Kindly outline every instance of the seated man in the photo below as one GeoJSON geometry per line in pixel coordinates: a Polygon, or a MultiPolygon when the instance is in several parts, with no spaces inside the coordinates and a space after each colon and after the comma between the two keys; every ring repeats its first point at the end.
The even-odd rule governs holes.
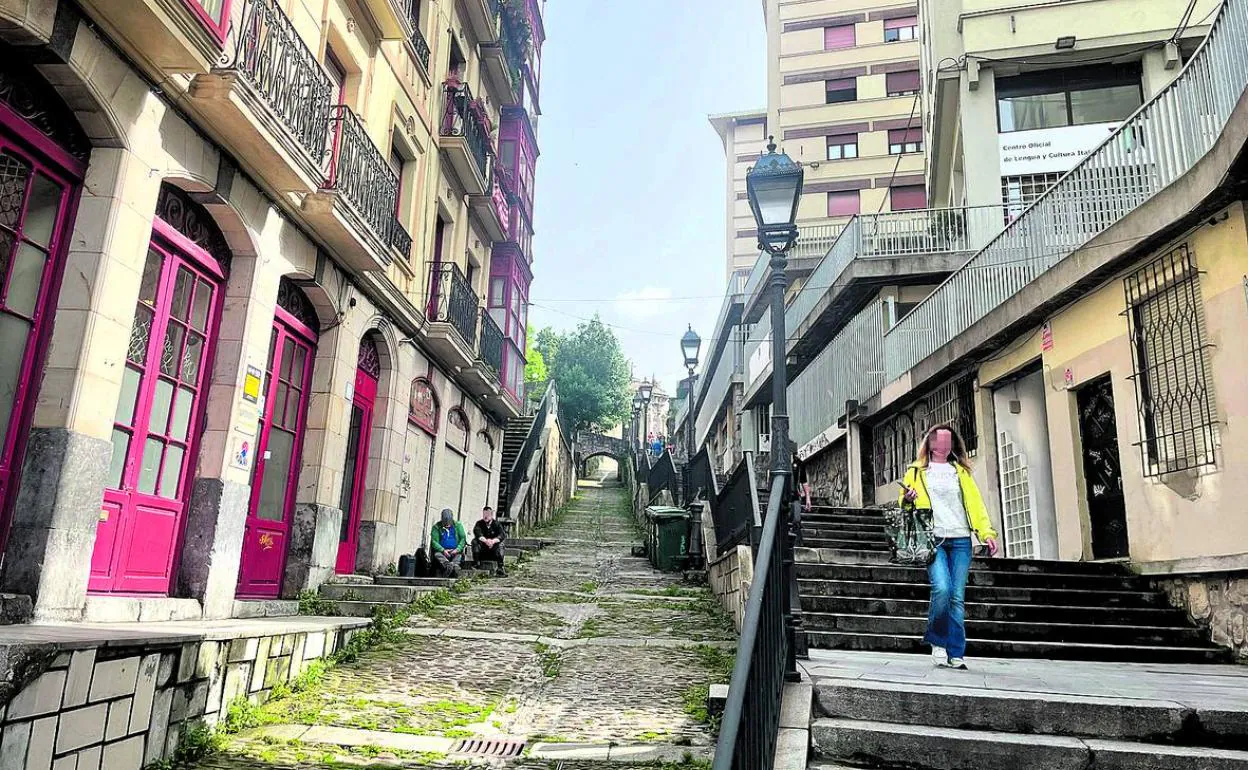
{"type": "Polygon", "coordinates": [[[503,541],[505,540],[505,533],[502,524],[498,522],[491,507],[485,506],[482,511],[482,518],[475,524],[473,546],[474,560],[482,564],[492,562],[496,564],[495,574],[500,577],[506,577],[503,565],[504,557],[503,541]]]}
{"type": "Polygon", "coordinates": [[[454,578],[459,576],[461,565],[463,561],[467,538],[461,522],[455,520],[453,512],[449,509],[442,509],[440,521],[434,524],[430,539],[433,556],[441,576],[454,578]]]}

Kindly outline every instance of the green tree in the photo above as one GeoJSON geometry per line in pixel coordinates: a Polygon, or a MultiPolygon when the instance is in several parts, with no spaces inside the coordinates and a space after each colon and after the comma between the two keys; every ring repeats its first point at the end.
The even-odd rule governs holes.
{"type": "Polygon", "coordinates": [[[531,324],[527,329],[526,346],[526,353],[525,382],[530,384],[545,383],[549,376],[544,354],[535,346],[536,334],[531,324]]]}
{"type": "Polygon", "coordinates": [[[562,336],[550,327],[544,327],[534,335],[530,333],[529,338],[532,342],[534,349],[541,354],[548,370],[553,367],[562,336]]]}
{"type": "Polygon", "coordinates": [[[575,331],[562,336],[546,328],[537,334],[537,348],[542,352],[552,379],[556,384],[563,414],[574,431],[586,429],[608,430],[628,417],[630,405],[629,378],[630,367],[614,334],[595,314],[593,319],[579,324],[575,331]]]}

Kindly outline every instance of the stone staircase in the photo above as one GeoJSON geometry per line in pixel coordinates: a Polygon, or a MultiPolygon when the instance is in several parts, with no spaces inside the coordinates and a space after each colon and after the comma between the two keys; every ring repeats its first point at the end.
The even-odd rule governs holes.
{"type": "MultiPolygon", "coordinates": [[[[1191,625],[1185,613],[1169,605],[1165,595],[1118,563],[1068,562],[995,558],[974,561],[965,598],[970,656],[1175,663],[1226,662],[1229,652],[1209,642],[1207,633],[1191,625]]],[[[929,591],[925,569],[889,565],[882,513],[878,509],[818,508],[802,517],[802,547],[798,552],[797,573],[806,634],[810,648],[921,653],[929,649],[920,641],[926,625],[929,591]]]]}
{"type": "MultiPolygon", "coordinates": [[[[333,603],[333,615],[352,617],[371,617],[377,608],[396,610],[411,602],[421,595],[442,588],[449,589],[455,580],[436,577],[405,577],[389,575],[337,575],[321,585],[318,592],[321,598],[333,603]]],[[[509,538],[506,542],[507,566],[509,570],[519,554],[536,552],[544,546],[544,540],[530,538],[509,538]]],[[[464,574],[471,575],[477,568],[477,563],[470,561],[464,564],[464,574]]]]}
{"type": "Polygon", "coordinates": [[[506,516],[509,504],[508,491],[510,472],[516,459],[529,435],[535,420],[534,414],[509,419],[505,425],[497,507],[500,516],[506,516]]]}
{"type": "MultiPolygon", "coordinates": [[[[815,676],[809,767],[815,770],[861,767],[915,770],[1089,770],[1248,770],[1248,703],[1235,704],[1209,682],[1216,672],[1202,666],[1191,672],[1153,671],[1142,665],[1111,671],[1099,664],[1060,664],[1033,661],[1027,669],[1010,663],[977,678],[945,669],[946,677],[921,678],[909,669],[897,682],[882,677],[815,676]],[[1032,688],[1042,677],[1047,688],[1032,688]]],[[[1240,685],[1230,680],[1221,689],[1230,690],[1240,685]]],[[[874,664],[898,664],[895,659],[874,664]]]]}

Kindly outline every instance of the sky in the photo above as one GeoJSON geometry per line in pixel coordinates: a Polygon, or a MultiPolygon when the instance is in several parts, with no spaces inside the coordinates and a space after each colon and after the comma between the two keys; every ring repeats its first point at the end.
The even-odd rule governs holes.
{"type": "Polygon", "coordinates": [[[726,285],[726,166],[722,143],[706,117],[711,114],[764,108],[766,99],[765,33],[760,0],[552,0],[546,5],[538,140],[541,153],[537,166],[530,324],[568,330],[597,312],[614,330],[638,377],[655,375],[669,394],[686,375],[678,342],[689,324],[702,336],[704,358],[726,285]]]}

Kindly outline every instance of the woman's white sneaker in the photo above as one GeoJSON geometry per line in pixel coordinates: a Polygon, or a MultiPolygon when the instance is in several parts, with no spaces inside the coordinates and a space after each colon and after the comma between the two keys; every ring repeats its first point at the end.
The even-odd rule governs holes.
{"type": "Polygon", "coordinates": [[[959,670],[969,670],[963,658],[950,658],[948,661],[948,667],[959,670]]]}
{"type": "Polygon", "coordinates": [[[942,647],[934,646],[932,648],[931,656],[933,665],[940,667],[948,666],[950,662],[948,658],[946,649],[942,647]]]}

